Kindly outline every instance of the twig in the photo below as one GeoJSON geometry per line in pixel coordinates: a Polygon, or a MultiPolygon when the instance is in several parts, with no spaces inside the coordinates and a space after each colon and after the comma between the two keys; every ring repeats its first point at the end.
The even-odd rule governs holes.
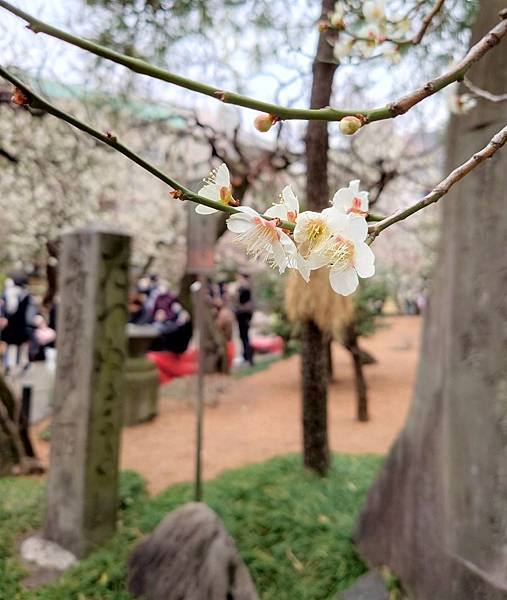
{"type": "Polygon", "coordinates": [[[507,126],[506,126],[498,132],[484,148],[476,153],[465,162],[454,170],[429,193],[420,200],[405,209],[400,209],[376,224],[369,227],[369,232],[368,243],[372,243],[379,234],[388,227],[403,220],[433,203],[435,203],[446,194],[448,193],[452,186],[462,179],[466,175],[485,160],[492,157],[507,141],[507,126]]]}
{"type": "Polygon", "coordinates": [[[281,119],[339,121],[345,116],[361,115],[365,123],[393,118],[406,112],[418,103],[454,82],[462,80],[470,67],[492,48],[498,44],[507,33],[507,14],[502,14],[502,21],[498,24],[476,44],[469,51],[463,60],[445,73],[430,81],[423,86],[387,105],[376,109],[351,109],[347,110],[330,107],[315,109],[302,109],[285,107],[280,105],[261,101],[180,76],[142,60],[122,54],[80,37],[51,26],[46,23],[15,7],[5,0],[0,0],[0,7],[19,17],[28,23],[30,29],[36,33],[43,33],[90,52],[96,55],[124,66],[137,73],[146,75],[219,100],[223,102],[271,114],[281,119]]]}
{"type": "Polygon", "coordinates": [[[412,40],[412,44],[415,45],[419,44],[422,40],[428,28],[436,14],[440,11],[445,1],[446,0],[437,0],[434,5],[432,9],[424,18],[421,27],[412,40]]]}
{"type": "Polygon", "coordinates": [[[507,93],[499,95],[493,94],[474,85],[468,78],[465,78],[463,82],[464,86],[477,96],[496,103],[507,101],[507,93]]]}
{"type": "MultiPolygon", "coordinates": [[[[208,199],[193,192],[146,160],[118,140],[116,136],[110,132],[102,133],[86,123],[59,109],[36,93],[24,83],[0,65],[0,76],[11,83],[24,94],[30,107],[42,110],[69,124],[105,144],[113,148],[171,187],[177,192],[176,197],[181,200],[187,200],[213,208],[219,211],[231,214],[238,212],[236,208],[208,199]]],[[[295,224],[285,221],[280,221],[281,227],[292,231],[295,224]]],[[[268,221],[273,218],[265,216],[268,221]]]]}

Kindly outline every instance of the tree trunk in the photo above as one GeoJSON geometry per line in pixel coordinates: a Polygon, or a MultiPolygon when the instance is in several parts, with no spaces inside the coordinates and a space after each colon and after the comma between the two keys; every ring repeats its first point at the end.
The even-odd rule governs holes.
{"type": "Polygon", "coordinates": [[[327,365],[327,370],[328,382],[333,381],[334,377],[334,367],[332,351],[333,343],[333,338],[329,335],[326,343],[327,365]]]}
{"type": "Polygon", "coordinates": [[[367,385],[363,370],[363,351],[359,348],[358,341],[358,336],[353,322],[349,327],[345,335],[344,346],[350,352],[353,362],[355,379],[356,395],[357,419],[363,423],[369,420],[368,404],[367,389],[367,385]]]}
{"type": "MultiPolygon", "coordinates": [[[[303,436],[304,465],[324,475],[329,467],[329,452],[327,426],[327,400],[328,368],[326,336],[313,321],[306,321],[302,327],[302,348],[301,352],[303,436]]],[[[328,206],[329,199],[328,176],[328,150],[329,146],[327,122],[309,121],[306,138],[307,176],[307,209],[319,211],[328,206]]],[[[317,51],[313,66],[313,79],[311,95],[311,108],[321,108],[330,104],[333,78],[336,68],[333,58],[332,48],[324,33],[320,33],[317,51]]],[[[322,0],[322,16],[333,10],[334,0],[322,0]]]]}
{"type": "Polygon", "coordinates": [[[12,474],[15,467],[21,464],[23,456],[22,443],[18,433],[15,419],[16,417],[16,405],[15,400],[9,388],[0,374],[0,476],[12,474]]]}
{"type": "MultiPolygon", "coordinates": [[[[414,600],[440,599],[451,600],[505,600],[507,596],[507,315],[507,203],[505,193],[506,151],[499,153],[464,179],[442,202],[443,220],[441,252],[424,331],[422,354],[414,397],[409,417],[370,493],[359,520],[356,536],[361,553],[371,565],[389,565],[399,576],[414,600]]],[[[451,119],[448,144],[448,169],[456,166],[484,145],[505,123],[506,105],[479,100],[477,108],[467,116],[451,119]]],[[[507,64],[504,47],[490,53],[471,71],[470,78],[477,85],[493,93],[504,93],[507,88],[507,64]]],[[[497,21],[506,0],[482,0],[473,33],[474,42],[497,21]]]]}

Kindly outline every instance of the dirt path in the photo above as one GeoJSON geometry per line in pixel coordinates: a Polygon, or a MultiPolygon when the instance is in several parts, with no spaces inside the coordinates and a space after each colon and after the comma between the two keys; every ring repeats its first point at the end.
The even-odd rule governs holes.
{"type": "MultiPolygon", "coordinates": [[[[277,362],[264,371],[238,379],[228,379],[215,407],[206,407],[204,437],[204,478],[210,478],[224,470],[249,463],[262,461],[276,455],[300,450],[299,357],[295,356],[287,360],[277,362]]],[[[370,393],[371,421],[367,424],[355,422],[353,376],[349,355],[340,347],[334,347],[334,364],[336,381],[330,387],[330,437],[332,450],[350,453],[385,453],[402,425],[406,415],[412,388],[418,352],[420,321],[417,317],[394,317],[385,320],[388,325],[362,344],[380,360],[377,364],[365,367],[370,393]]],[[[152,493],[158,492],[175,482],[186,481],[192,479],[194,466],[194,413],[189,403],[164,396],[161,402],[159,416],[151,422],[123,430],[122,467],[136,470],[145,478],[152,493]]],[[[38,440],[37,445],[41,455],[47,459],[48,445],[38,440]]]]}

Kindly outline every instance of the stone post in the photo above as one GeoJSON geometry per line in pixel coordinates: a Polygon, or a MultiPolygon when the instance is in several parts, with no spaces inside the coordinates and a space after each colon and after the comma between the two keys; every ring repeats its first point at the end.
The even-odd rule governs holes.
{"type": "Polygon", "coordinates": [[[155,364],[145,357],[152,342],[158,335],[157,329],[149,325],[137,325],[129,324],[127,329],[128,335],[128,355],[125,372],[125,388],[123,403],[123,423],[127,426],[139,424],[155,417],[158,411],[159,374],[155,364]]]}
{"type": "Polygon", "coordinates": [[[130,240],[128,236],[101,226],[92,226],[64,235],[59,270],[60,299],[57,330],[57,362],[46,519],[43,534],[44,538],[55,542],[79,558],[101,544],[115,532],[118,501],[118,465],[122,415],[124,367],[126,356],[126,334],[128,279],[130,240]]]}

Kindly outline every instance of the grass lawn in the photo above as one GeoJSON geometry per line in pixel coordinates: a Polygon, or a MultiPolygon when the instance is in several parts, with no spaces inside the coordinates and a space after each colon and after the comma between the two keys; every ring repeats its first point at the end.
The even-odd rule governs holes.
{"type": "MultiPolygon", "coordinates": [[[[330,600],[339,591],[349,586],[365,569],[349,541],[355,518],[374,475],[381,464],[381,457],[335,455],[332,470],[327,478],[319,478],[304,470],[299,456],[291,455],[227,472],[204,485],[205,500],[223,519],[252,575],[262,600],[330,600]]],[[[16,478],[0,479],[0,600],[126,600],[130,597],[124,589],[124,564],[133,544],[143,535],[151,531],[169,511],[191,499],[191,487],[186,484],[172,486],[155,498],[147,498],[141,479],[134,473],[126,472],[122,474],[121,491],[122,506],[118,533],[110,542],[69,571],[56,584],[33,590],[24,590],[21,585],[23,574],[15,555],[15,541],[24,533],[40,526],[44,493],[43,485],[35,480],[16,478]]]]}

